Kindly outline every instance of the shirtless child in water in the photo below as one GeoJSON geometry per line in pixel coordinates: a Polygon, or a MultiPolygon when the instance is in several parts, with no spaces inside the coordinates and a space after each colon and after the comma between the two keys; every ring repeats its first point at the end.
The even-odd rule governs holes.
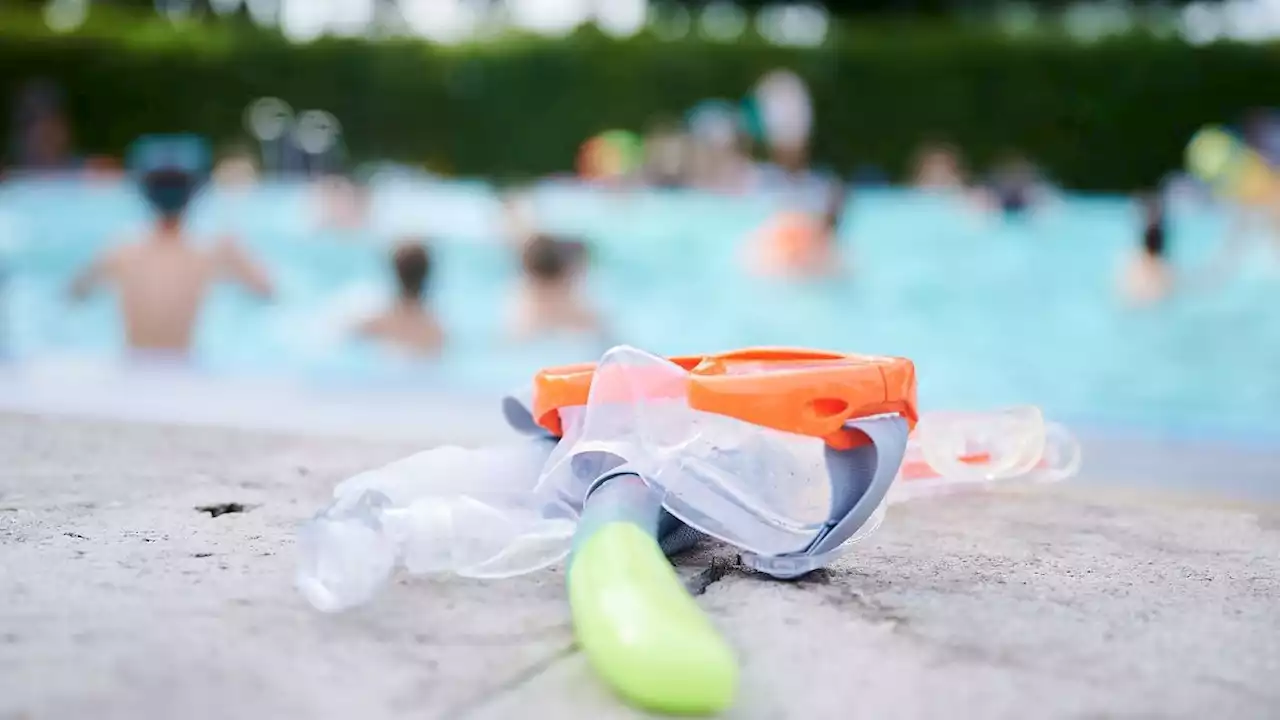
{"type": "Polygon", "coordinates": [[[260,297],[270,297],[272,290],[271,283],[264,271],[230,240],[224,240],[212,249],[191,247],[182,228],[184,212],[197,187],[197,179],[187,172],[165,169],[150,172],[142,180],[142,191],[157,216],[154,226],[140,241],[112,249],[97,259],[73,281],[71,288],[72,298],[83,299],[101,284],[112,284],[118,289],[128,345],[134,351],[183,354],[188,350],[197,316],[208,287],[216,280],[233,280],[260,297]]]}
{"type": "Polygon", "coordinates": [[[584,261],[585,248],[581,243],[537,235],[525,245],[522,251],[523,278],[516,299],[511,325],[511,335],[518,340],[526,340],[544,336],[565,333],[604,336],[603,328],[599,318],[578,292],[577,283],[584,261]]]}
{"type": "Polygon", "coordinates": [[[434,355],[439,353],[443,344],[443,332],[435,315],[425,303],[425,296],[431,273],[431,259],[425,246],[418,242],[404,242],[395,249],[392,256],[392,263],[398,287],[398,297],[389,308],[364,322],[358,329],[360,335],[414,355],[434,355]]]}
{"type": "Polygon", "coordinates": [[[1150,305],[1163,299],[1172,292],[1174,284],[1173,272],[1167,260],[1163,209],[1161,200],[1155,195],[1143,197],[1144,225],[1141,248],[1128,261],[1121,279],[1121,291],[1127,301],[1134,305],[1150,305]]]}

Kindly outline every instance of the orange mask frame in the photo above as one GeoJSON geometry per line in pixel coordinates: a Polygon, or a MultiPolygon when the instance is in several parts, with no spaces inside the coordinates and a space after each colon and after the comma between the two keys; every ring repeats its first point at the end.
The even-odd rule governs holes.
{"type": "MultiPolygon", "coordinates": [[[[918,419],[914,363],[905,358],[851,354],[791,348],[760,347],[707,355],[677,356],[668,359],[688,372],[683,387],[669,389],[673,398],[683,393],[690,408],[731,417],[767,428],[821,439],[835,450],[849,450],[866,442],[864,434],[844,427],[848,421],[892,412],[903,416],[912,430],[918,419]]],[[[535,422],[556,437],[564,435],[559,410],[586,405],[596,376],[597,363],[585,363],[543,369],[535,376],[532,409],[535,422]]],[[[625,386],[602,385],[617,401],[629,400],[625,386]]]]}

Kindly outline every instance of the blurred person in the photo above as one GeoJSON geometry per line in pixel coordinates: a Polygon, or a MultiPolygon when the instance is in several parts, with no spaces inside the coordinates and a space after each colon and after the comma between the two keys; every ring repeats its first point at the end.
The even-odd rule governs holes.
{"type": "Polygon", "coordinates": [[[715,145],[703,142],[694,142],[691,149],[690,162],[690,187],[707,192],[722,194],[742,194],[754,186],[752,180],[754,167],[750,160],[742,156],[733,146],[715,145]]]}
{"type": "MultiPolygon", "coordinates": [[[[793,198],[822,198],[832,182],[830,178],[812,170],[809,164],[809,149],[807,144],[790,143],[770,145],[769,152],[770,161],[761,166],[755,176],[757,189],[767,192],[778,193],[793,198]]],[[[803,203],[812,206],[812,202],[803,203]]]]}
{"type": "Polygon", "coordinates": [[[825,211],[828,198],[837,182],[831,174],[814,171],[810,164],[810,144],[814,122],[812,100],[803,79],[790,71],[778,70],[767,74],[760,80],[754,92],[754,104],[761,136],[770,160],[759,167],[753,177],[755,189],[774,195],[786,210],[816,215],[825,211]]]}
{"type": "Polygon", "coordinates": [[[1260,197],[1249,202],[1253,206],[1242,213],[1254,216],[1237,220],[1246,227],[1243,232],[1247,233],[1253,225],[1262,226],[1264,232],[1269,235],[1276,249],[1280,251],[1280,114],[1271,109],[1255,108],[1247,113],[1243,123],[1243,138],[1248,147],[1265,163],[1271,174],[1269,187],[1261,192],[1260,197]]]}
{"type": "Polygon", "coordinates": [[[837,226],[845,199],[844,183],[830,173],[815,171],[810,165],[810,141],[813,119],[812,103],[805,85],[799,77],[787,71],[776,71],[765,76],[757,87],[755,102],[770,161],[759,167],[754,177],[756,190],[770,195],[780,210],[753,238],[748,247],[748,264],[757,274],[814,277],[840,272],[835,242],[837,226]]]}
{"type": "Polygon", "coordinates": [[[1200,176],[1226,204],[1232,220],[1221,248],[1210,267],[1209,280],[1221,283],[1252,251],[1265,244],[1270,246],[1274,260],[1280,260],[1280,156],[1280,122],[1268,111],[1255,110],[1246,117],[1241,137],[1220,133],[1238,160],[1210,177],[1200,176]]]}
{"type": "Polygon", "coordinates": [[[252,151],[246,147],[238,145],[227,148],[214,166],[212,176],[215,184],[228,188],[242,189],[254,185],[258,178],[258,167],[257,162],[252,151]]]}
{"type": "Polygon", "coordinates": [[[1254,108],[1247,113],[1242,125],[1242,137],[1247,144],[1272,167],[1280,167],[1280,115],[1273,110],[1262,108],[1254,108]]]}
{"type": "Polygon", "coordinates": [[[1121,292],[1130,303],[1137,305],[1148,305],[1163,299],[1172,291],[1174,283],[1173,273],[1167,260],[1164,204],[1159,194],[1153,193],[1141,198],[1144,221],[1141,245],[1137,252],[1128,260],[1121,279],[1121,292]]]}
{"type": "Polygon", "coordinates": [[[1045,197],[1044,185],[1034,164],[1019,152],[1009,150],[996,163],[990,175],[986,189],[987,205],[998,211],[1007,219],[1021,217],[1040,203],[1045,197]]]}
{"type": "Polygon", "coordinates": [[[918,189],[929,191],[957,191],[964,190],[966,186],[966,178],[959,152],[948,143],[926,143],[920,147],[915,158],[913,176],[913,185],[918,189]]]}
{"type": "Polygon", "coordinates": [[[700,104],[691,111],[689,119],[689,136],[692,140],[690,160],[690,184],[699,189],[721,193],[742,193],[751,187],[755,167],[748,154],[748,145],[738,108],[724,101],[712,100],[700,104]]]}
{"type": "Polygon", "coordinates": [[[679,125],[669,120],[664,119],[656,122],[646,135],[644,141],[644,156],[642,168],[642,178],[647,186],[660,188],[681,188],[687,185],[689,177],[692,148],[692,140],[679,125]]]}
{"type": "Polygon", "coordinates": [[[770,222],[754,236],[749,246],[748,265],[754,273],[762,275],[804,278],[820,278],[839,274],[847,268],[838,248],[839,229],[847,200],[843,185],[837,184],[830,189],[824,211],[818,215],[796,212],[783,213],[770,222]]]}
{"type": "Polygon", "coordinates": [[[422,241],[406,240],[394,248],[391,259],[399,296],[389,308],[362,323],[357,330],[359,335],[413,355],[431,356],[438,355],[443,346],[444,336],[439,322],[426,297],[433,265],[429,250],[422,241]]]}
{"type": "Polygon", "coordinates": [[[342,174],[327,174],[319,177],[315,184],[316,200],[318,204],[319,220],[321,227],[346,231],[363,229],[368,222],[371,202],[371,193],[366,184],[358,179],[342,174]]]}
{"type": "Polygon", "coordinates": [[[771,146],[769,150],[771,161],[757,168],[752,177],[754,189],[769,196],[778,204],[781,214],[799,214],[812,217],[820,217],[829,210],[830,197],[843,191],[843,185],[840,179],[832,173],[813,169],[809,163],[809,146],[800,142],[787,142],[771,146]]]}
{"type": "Polygon", "coordinates": [[[82,162],[72,154],[71,126],[64,113],[62,95],[58,87],[49,81],[35,80],[22,89],[14,105],[14,114],[11,126],[11,163],[17,171],[42,173],[80,170],[82,162]]]}
{"type": "Polygon", "coordinates": [[[83,299],[101,284],[113,284],[118,290],[128,346],[140,357],[184,357],[189,348],[194,326],[206,292],[215,280],[231,280],[262,298],[269,298],[274,290],[265,271],[225,235],[213,249],[193,247],[183,227],[185,211],[198,186],[197,177],[186,171],[166,168],[149,171],[142,179],[142,192],[155,214],[155,221],[146,236],[135,242],[114,248],[97,259],[74,280],[71,286],[72,298],[83,299]]]}
{"type": "Polygon", "coordinates": [[[782,149],[807,149],[812,134],[813,120],[812,100],[806,85],[799,76],[789,70],[775,70],[762,77],[753,92],[752,99],[762,140],[773,152],[782,149]]]}
{"type": "Polygon", "coordinates": [[[527,340],[539,337],[561,334],[590,334],[603,338],[605,333],[600,318],[581,295],[578,285],[586,265],[586,247],[584,243],[540,234],[523,247],[521,255],[522,277],[517,293],[511,319],[511,336],[517,340],[527,340]]]}

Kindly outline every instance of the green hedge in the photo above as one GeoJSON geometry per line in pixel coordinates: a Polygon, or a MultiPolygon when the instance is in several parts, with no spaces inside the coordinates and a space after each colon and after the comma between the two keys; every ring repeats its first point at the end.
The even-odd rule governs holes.
{"type": "Polygon", "coordinates": [[[462,48],[442,48],[411,41],[326,40],[295,47],[277,37],[246,29],[155,29],[129,32],[88,31],[66,36],[0,31],[0,77],[7,104],[20,83],[35,74],[59,80],[67,92],[81,151],[119,153],[137,134],[194,130],[223,142],[241,137],[241,111],[254,97],[279,96],[297,108],[324,107],[342,120],[349,152],[356,158],[394,158],[468,175],[526,175],[569,169],[582,138],[608,127],[640,129],[656,114],[678,115],[704,97],[741,97],[766,70],[787,65],[810,81],[817,109],[816,159],[846,172],[870,162],[896,173],[904,170],[914,146],[925,137],[946,138],[963,146],[977,167],[1007,148],[1020,148],[1041,161],[1059,181],[1082,189],[1129,189],[1148,185],[1180,162],[1188,135],[1205,122],[1235,121],[1250,106],[1280,106],[1280,47],[1226,43],[1196,48],[1171,40],[1133,35],[1083,47],[1058,36],[1008,39],[980,30],[885,29],[841,36],[840,41],[816,50],[782,50],[751,39],[733,46],[697,41],[662,42],[648,37],[616,42],[588,30],[562,41],[519,39],[462,48]]]}

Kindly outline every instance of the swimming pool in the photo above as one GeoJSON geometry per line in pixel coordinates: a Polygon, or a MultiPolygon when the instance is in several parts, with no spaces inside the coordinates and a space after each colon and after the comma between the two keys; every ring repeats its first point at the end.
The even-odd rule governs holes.
{"type": "MultiPolygon", "coordinates": [[[[918,365],[921,403],[925,408],[980,407],[1029,401],[1060,417],[1093,423],[1273,438],[1280,435],[1280,265],[1262,251],[1235,277],[1219,287],[1200,281],[1161,307],[1126,309],[1113,292],[1117,267],[1137,236],[1137,209],[1120,197],[1071,197],[1023,222],[1001,223],[957,201],[890,190],[863,190],[853,199],[842,235],[853,269],[843,278],[805,284],[755,279],[742,272],[741,238],[771,214],[769,202],[661,192],[624,195],[553,186],[536,193],[538,215],[549,228],[586,234],[594,244],[590,292],[605,314],[617,340],[662,353],[699,352],[754,344],[801,345],[911,357],[918,365]]],[[[503,342],[501,328],[517,260],[495,240],[498,203],[484,185],[399,179],[375,184],[369,229],[357,233],[316,229],[315,194],[301,184],[263,185],[246,194],[210,193],[198,203],[191,222],[197,233],[235,232],[277,276],[279,298],[263,305],[229,288],[217,289],[197,332],[196,361],[201,372],[224,376],[286,376],[324,387],[449,389],[491,392],[517,385],[541,365],[593,358],[601,349],[584,343],[545,343],[517,348],[503,342]],[[444,359],[431,363],[408,363],[351,340],[347,329],[389,294],[384,242],[408,231],[434,238],[437,257],[434,296],[450,340],[444,359]]],[[[116,309],[109,294],[75,306],[63,300],[66,281],[98,250],[145,222],[145,211],[131,189],[115,184],[24,182],[0,187],[0,255],[6,277],[0,308],[0,350],[19,363],[71,357],[107,360],[123,355],[116,309]]],[[[1195,275],[1215,252],[1228,220],[1220,211],[1189,207],[1175,210],[1170,223],[1172,250],[1179,268],[1195,275]]]]}

